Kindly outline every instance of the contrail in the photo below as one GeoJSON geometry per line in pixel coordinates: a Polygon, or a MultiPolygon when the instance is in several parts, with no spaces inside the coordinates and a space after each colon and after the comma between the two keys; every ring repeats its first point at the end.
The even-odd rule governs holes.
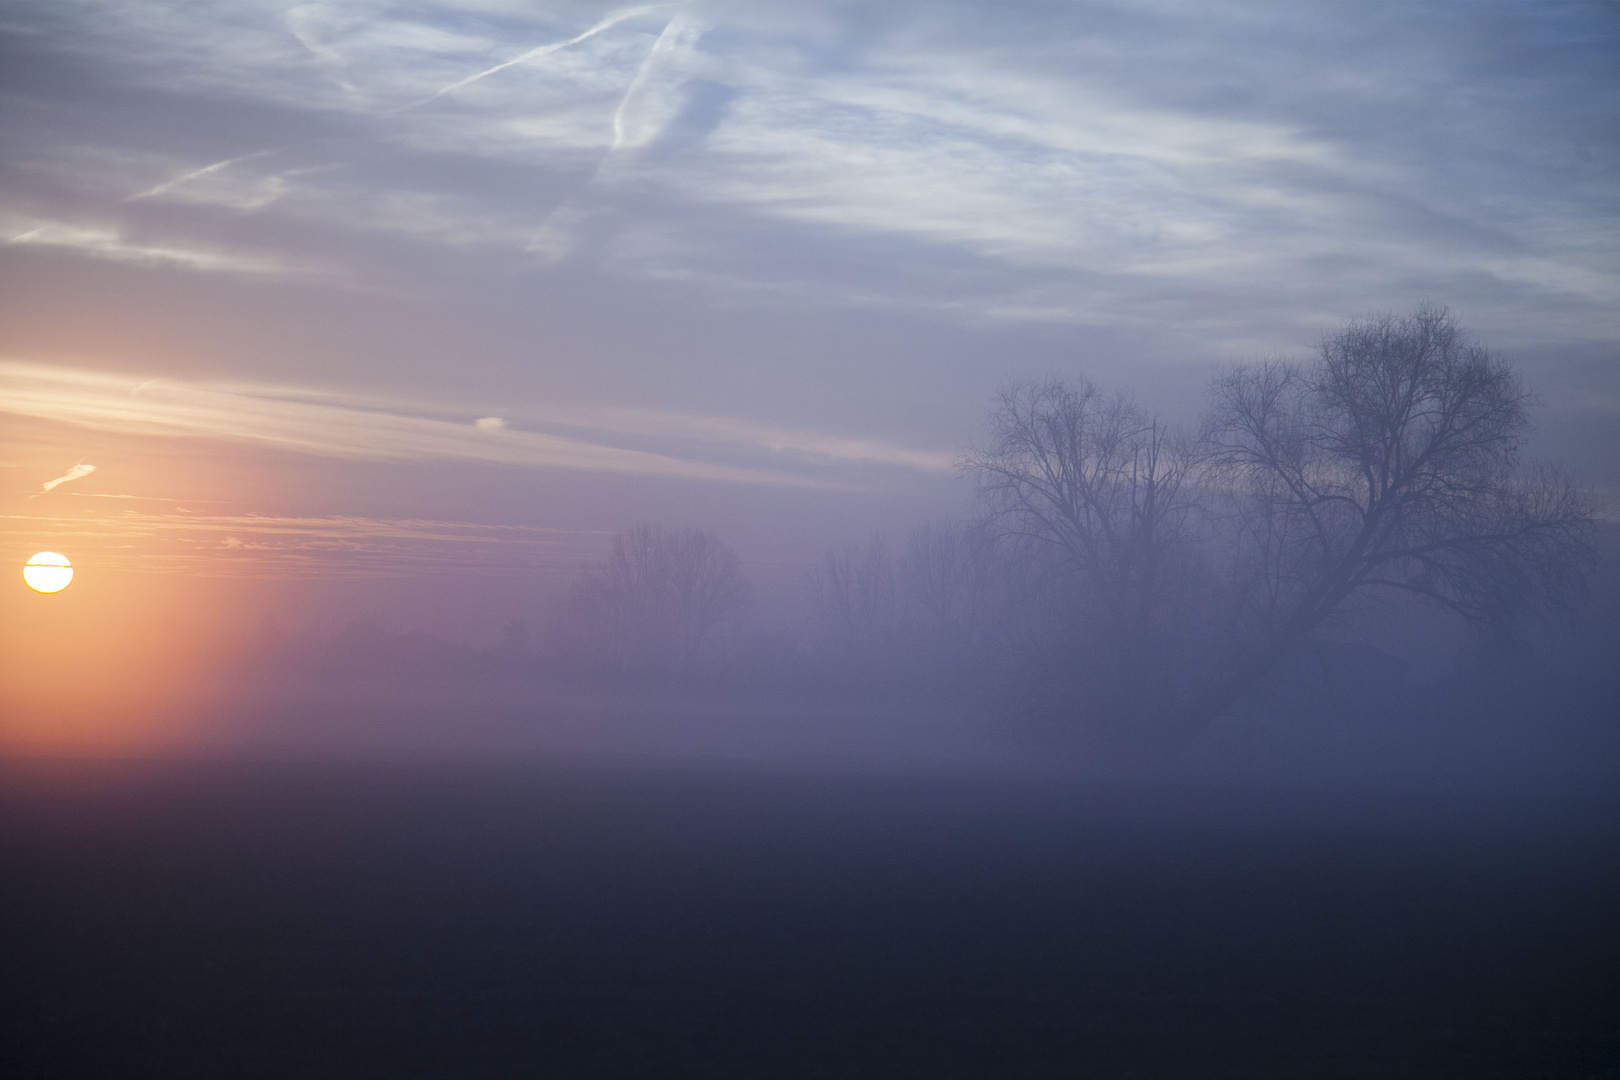
{"type": "Polygon", "coordinates": [[[189,181],[224,169],[235,164],[276,152],[276,149],[265,149],[209,165],[130,197],[124,201],[133,201],[161,194],[189,181]]]}
{"type": "MultiPolygon", "coordinates": [[[[611,14],[580,34],[568,40],[537,47],[511,59],[447,85],[425,98],[394,110],[400,112],[425,105],[447,94],[508,68],[580,43],[626,20],[654,11],[680,5],[665,3],[633,7],[611,14]]],[[[153,197],[190,181],[216,172],[245,161],[278,152],[282,147],[261,150],[211,164],[127,198],[126,202],[153,197]]],[[[304,47],[319,57],[321,53],[289,24],[289,29],[304,47]]],[[[615,147],[620,140],[624,102],[615,116],[615,147]]],[[[655,55],[668,33],[668,27],[653,48],[655,55]]],[[[632,85],[632,93],[641,80],[642,72],[638,71],[637,79],[632,85]]],[[[345,82],[340,84],[347,90],[354,91],[353,86],[345,82]]],[[[11,243],[25,238],[32,233],[12,239],[11,243]]]]}
{"type": "MultiPolygon", "coordinates": [[[[694,21],[679,14],[670,19],[638,69],[615,111],[612,123],[613,136],[610,146],[597,165],[591,183],[599,181],[625,141],[625,120],[632,101],[636,97],[663,55],[677,47],[682,37],[693,38],[694,21]]],[[[551,258],[560,258],[567,242],[563,230],[569,222],[581,219],[586,215],[570,202],[560,206],[549,215],[524,249],[530,253],[550,249],[551,258]]]]}
{"type": "Polygon", "coordinates": [[[620,148],[625,139],[624,123],[626,112],[632,100],[647,81],[651,72],[656,68],[658,60],[675,46],[682,34],[689,32],[690,21],[677,15],[670,20],[642,63],[620,102],[613,118],[613,137],[610,152],[620,148]]]}
{"type": "Polygon", "coordinates": [[[300,27],[299,23],[304,21],[306,7],[290,9],[284,17],[284,22],[289,32],[311,56],[327,67],[336,69],[339,73],[332,77],[337,86],[350,96],[359,96],[360,91],[354,84],[341,77],[341,72],[346,66],[343,56],[336,50],[319,42],[300,27]]]}
{"type": "Polygon", "coordinates": [[[429,103],[449,93],[513,66],[560,50],[582,42],[611,27],[636,16],[675,5],[669,4],[654,4],[635,7],[611,14],[574,38],[538,47],[509,60],[448,85],[429,96],[404,108],[415,108],[429,103]]]}
{"type": "Polygon", "coordinates": [[[61,476],[47,481],[42,484],[42,494],[50,491],[62,484],[81,478],[94,472],[96,466],[80,463],[74,465],[61,476]]]}

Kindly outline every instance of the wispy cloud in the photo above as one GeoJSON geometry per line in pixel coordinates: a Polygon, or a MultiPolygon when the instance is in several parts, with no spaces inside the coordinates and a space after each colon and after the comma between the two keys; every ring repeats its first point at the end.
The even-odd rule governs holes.
{"type": "Polygon", "coordinates": [[[667,100],[644,103],[639,99],[662,96],[667,99],[669,93],[658,95],[655,87],[661,80],[662,71],[674,58],[691,50],[702,33],[702,24],[685,13],[680,13],[670,19],[637,71],[614,113],[610,151],[617,151],[627,144],[636,145],[651,138],[674,111],[667,100]]]}
{"type": "Polygon", "coordinates": [[[64,473],[52,479],[43,482],[41,494],[50,492],[62,484],[70,482],[91,474],[95,471],[95,466],[87,464],[81,462],[72,466],[64,473]]]}
{"type": "MultiPolygon", "coordinates": [[[[750,260],[770,266],[776,278],[817,272],[782,255],[843,237],[917,245],[858,281],[805,281],[810,293],[894,294],[928,307],[938,298],[903,281],[947,252],[979,280],[953,302],[960,310],[1007,318],[1158,318],[1157,292],[1231,283],[1205,304],[1229,306],[1232,291],[1358,306],[1388,293],[1392,278],[1499,292],[1515,287],[1592,306],[1617,287],[1613,244],[1565,221],[1600,208],[1605,196],[1566,162],[1557,174],[1568,195],[1535,197],[1550,181],[1524,108],[1491,115],[1523,127],[1513,151],[1484,135],[1465,93],[1419,125],[1406,101],[1430,81],[1464,80],[1467,55],[1428,36],[1398,35],[1393,54],[1372,53],[1338,16],[1321,10],[1294,25],[1295,52],[1246,5],[1225,5],[1174,24],[1168,9],[1145,4],[1099,33],[1081,5],[1041,5],[1012,18],[992,18],[986,9],[896,5],[857,38],[843,6],[702,8],[725,32],[703,36],[691,8],[662,4],[621,7],[581,27],[576,12],[523,12],[498,2],[398,8],[359,0],[297,7],[247,2],[240,17],[195,18],[193,6],[158,1],[137,7],[93,4],[126,42],[140,40],[148,80],[182,94],[207,90],[345,118],[352,169],[298,186],[240,154],[144,187],[135,199],[171,198],[317,221],[333,230],[393,232],[425,244],[514,248],[522,235],[544,259],[572,252],[580,219],[606,224],[599,248],[615,272],[708,274],[708,282],[759,277],[750,260]],[[535,201],[479,199],[453,185],[401,183],[418,169],[363,170],[401,151],[457,154],[530,172],[535,201]],[[770,223],[769,239],[729,251],[687,217],[696,205],[770,223]],[[683,153],[639,161],[619,152],[663,139],[697,86],[717,95],[674,133],[683,153]],[[372,99],[407,103],[374,110],[349,93],[337,99],[307,78],[311,57],[372,99]],[[618,255],[637,229],[662,226],[672,241],[656,263],[618,255]],[[1288,64],[1330,37],[1346,45],[1302,79],[1288,64]],[[1414,128],[1448,122],[1444,162],[1414,128]],[[623,191],[582,194],[609,161],[623,191]],[[595,163],[570,179],[549,172],[575,152],[595,163]],[[516,36],[557,37],[492,64],[516,36]],[[1049,296],[1019,295],[1016,279],[1039,272],[1049,296]],[[477,85],[449,111],[422,108],[477,85]],[[1414,133],[1383,139],[1392,114],[1414,133]],[[1282,96],[1270,87],[1285,75],[1298,91],[1282,96]]],[[[25,238],[107,258],[263,273],[287,269],[272,258],[132,241],[115,230],[54,227],[25,238]]]]}
{"type": "Polygon", "coordinates": [[[121,227],[47,222],[10,237],[4,242],[9,246],[36,246],[63,249],[102,259],[153,266],[170,266],[196,271],[274,277],[324,275],[310,267],[298,265],[267,254],[240,252],[173,242],[147,243],[127,239],[121,227]]]}
{"type": "Polygon", "coordinates": [[[763,424],[742,419],[644,409],[611,407],[574,409],[548,414],[551,420],[567,419],[605,430],[714,442],[782,454],[809,461],[820,460],[845,463],[896,466],[925,472],[946,473],[954,467],[955,454],[945,451],[910,448],[879,440],[835,435],[806,429],[763,424]]]}
{"type": "Polygon", "coordinates": [[[193,180],[214,174],[239,163],[266,156],[275,151],[266,149],[220,161],[186,173],[173,179],[155,186],[130,197],[130,201],[148,198],[162,194],[193,180]]]}
{"type": "Polygon", "coordinates": [[[408,108],[415,108],[429,103],[474,83],[512,67],[544,57],[585,41],[625,21],[673,5],[648,5],[625,9],[611,14],[581,33],[567,40],[543,45],[529,50],[509,60],[502,62],[446,85],[420,101],[412,103],[408,108]]]}
{"type": "Polygon", "coordinates": [[[540,527],[421,519],[396,519],[353,516],[295,516],[128,511],[110,516],[0,515],[7,535],[43,546],[72,547],[81,566],[223,577],[320,578],[454,572],[509,574],[526,571],[561,574],[597,552],[602,537],[596,533],[540,527]]]}
{"type": "MultiPolygon", "coordinates": [[[[804,487],[848,487],[843,479],[676,456],[515,427],[504,418],[482,417],[461,421],[410,410],[400,404],[284,387],[142,379],[54,366],[0,361],[0,412],[137,435],[204,437],[314,455],[382,461],[457,460],[533,467],[575,469],[706,481],[804,487]]],[[[801,458],[939,468],[939,457],[857,440],[776,431],[742,422],[622,410],[557,410],[555,415],[576,426],[595,422],[599,430],[674,435],[786,453],[801,458]]]]}
{"type": "MultiPolygon", "coordinates": [[[[498,0],[334,0],[290,6],[288,1],[86,0],[17,10],[45,31],[18,48],[73,53],[104,82],[75,85],[72,109],[58,79],[19,85],[21,107],[7,110],[8,190],[14,249],[49,248],[122,263],[277,278],[342,266],[354,281],[488,304],[520,323],[533,295],[683,297],[722,308],[853,312],[816,325],[824,356],[864,354],[871,311],[927,332],[942,323],[1002,335],[976,363],[981,387],[1050,351],[1053,334],[1108,342],[1118,378],[1140,357],[1185,356],[1190,383],[1214,360],[1296,347],[1351,314],[1407,305],[1420,296],[1451,304],[1491,343],[1510,350],[1563,342],[1607,358],[1620,331],[1620,233],[1614,229],[1614,23],[1595,5],[1309,5],[1152,3],[540,5],[498,0]],[[265,130],[262,145],[287,149],[244,155],[239,132],[265,130]],[[163,94],[165,135],[155,138],[150,89],[163,94]],[[578,275],[538,267],[569,257],[578,275]]],[[[941,456],[822,433],[693,416],[620,417],[569,410],[575,427],[795,458],[936,468],[941,456]]],[[[598,324],[600,371],[578,372],[580,395],[604,401],[666,361],[640,330],[598,324]]],[[[527,446],[528,422],[565,423],[538,405],[471,404],[463,432],[413,430],[404,443],[489,437],[536,459],[573,448],[527,446]],[[480,433],[469,421],[483,411],[511,412],[507,430],[480,433]]],[[[920,359],[905,370],[872,370],[873,392],[909,402],[920,359]]],[[[695,387],[719,382],[738,362],[720,342],[709,361],[689,355],[695,387]]],[[[773,385],[826,383],[811,366],[778,372],[773,385]]],[[[443,381],[483,378],[472,360],[443,381]]]]}

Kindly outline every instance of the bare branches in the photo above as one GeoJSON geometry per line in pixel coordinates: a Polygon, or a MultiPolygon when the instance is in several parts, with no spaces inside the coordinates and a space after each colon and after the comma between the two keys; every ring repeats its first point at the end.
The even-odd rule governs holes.
{"type": "Polygon", "coordinates": [[[1117,620],[1129,620],[1133,611],[1149,606],[1164,549],[1183,537],[1192,505],[1183,495],[1192,460],[1186,441],[1124,396],[1106,397],[1089,381],[1070,386],[1055,381],[1014,386],[1003,393],[991,417],[992,434],[988,446],[967,456],[963,468],[976,477],[993,521],[1007,534],[1026,537],[1051,548],[1075,572],[1085,577],[1117,620]]]}
{"type": "Polygon", "coordinates": [[[1253,551],[1247,560],[1266,588],[1265,630],[1254,659],[1215,696],[1216,705],[1229,700],[1361,588],[1388,588],[1418,595],[1477,623],[1503,618],[1536,602],[1567,594],[1584,559],[1594,516],[1577,487],[1552,472],[1525,474],[1517,468],[1530,398],[1512,368],[1469,339],[1446,310],[1424,306],[1410,316],[1357,322],[1323,340],[1314,363],[1299,365],[1271,363],[1236,369],[1218,379],[1204,436],[1209,461],[1237,493],[1241,534],[1253,551]]]}
{"type": "Polygon", "coordinates": [[[623,674],[660,674],[691,671],[699,666],[714,632],[748,606],[751,588],[741,572],[737,555],[713,535],[698,529],[673,529],[644,523],[615,535],[609,559],[599,569],[583,575],[573,587],[567,617],[557,629],[563,651],[598,660],[623,674]]]}
{"type": "Polygon", "coordinates": [[[1110,707],[1142,718],[1145,695],[1128,687],[1165,682],[1173,662],[1190,683],[1205,682],[1201,703],[1186,708],[1190,728],[1206,723],[1256,684],[1298,643],[1352,605],[1354,596],[1385,590],[1423,599],[1477,624],[1499,624],[1577,588],[1592,528],[1593,511],[1578,488],[1553,472],[1525,472],[1519,461],[1531,400],[1513,369],[1470,338],[1444,309],[1420,307],[1413,315],[1358,321],[1324,338],[1312,362],[1268,362],[1233,369],[1214,381],[1210,411],[1196,443],[1179,437],[1125,396],[1106,395],[1089,382],[1019,384],[1003,392],[991,414],[989,442],[963,463],[979,484],[990,522],[1005,540],[1019,542],[1046,574],[1043,587],[1076,612],[1070,624],[1048,623],[1050,635],[1073,638],[1071,668],[1085,671],[1089,694],[1113,685],[1110,707]]]}
{"type": "Polygon", "coordinates": [[[865,656],[873,656],[896,624],[898,609],[896,574],[888,553],[886,537],[873,533],[865,545],[830,548],[824,553],[822,563],[810,573],[811,594],[822,640],[837,643],[837,647],[865,656]]]}
{"type": "Polygon", "coordinates": [[[1113,669],[1116,708],[1140,714],[1151,687],[1146,671],[1162,649],[1174,559],[1190,539],[1196,507],[1189,482],[1195,460],[1192,443],[1124,395],[1107,396],[1090,382],[1050,382],[1017,384],[1004,391],[990,417],[991,434],[987,445],[966,457],[962,468],[975,477],[991,524],[1005,540],[1026,543],[1051,570],[1049,586],[1072,594],[1100,614],[1092,640],[1080,646],[1113,669]]]}

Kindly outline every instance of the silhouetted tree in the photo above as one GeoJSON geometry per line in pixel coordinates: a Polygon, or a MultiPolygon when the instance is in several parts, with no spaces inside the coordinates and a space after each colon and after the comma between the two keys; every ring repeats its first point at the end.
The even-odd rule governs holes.
{"type": "Polygon", "coordinates": [[[1125,395],[1106,395],[1090,381],[1071,384],[1055,381],[1019,384],[1003,392],[990,417],[989,443],[966,458],[964,468],[975,477],[991,523],[1009,541],[1020,542],[1041,566],[1030,603],[1045,603],[1057,592],[1074,615],[1057,633],[1072,639],[1068,647],[1074,663],[1088,668],[1093,702],[1126,723],[1142,715],[1164,684],[1150,669],[1163,666],[1167,621],[1177,616],[1170,606],[1174,556],[1191,541],[1195,504],[1188,482],[1195,459],[1188,441],[1125,395]]]}
{"type": "Polygon", "coordinates": [[[864,665],[885,663],[893,645],[898,613],[896,572],[885,535],[873,533],[863,545],[847,545],[825,549],[821,563],[810,572],[810,593],[815,616],[817,645],[823,654],[843,661],[857,660],[864,665]]]}
{"type": "Polygon", "coordinates": [[[986,526],[935,520],[915,527],[895,555],[886,536],[874,532],[865,543],[829,547],[807,577],[814,622],[813,650],[819,661],[841,675],[865,683],[906,684],[917,690],[927,686],[956,692],[966,689],[983,670],[1005,596],[1004,567],[994,534],[986,526]]]}
{"type": "Polygon", "coordinates": [[[1564,592],[1578,579],[1594,519],[1581,491],[1556,473],[1519,467],[1530,399],[1512,368],[1467,337],[1447,310],[1424,306],[1410,316],[1361,320],[1324,339],[1313,362],[1298,364],[1272,362],[1237,368],[1217,380],[1205,439],[1212,481],[1225,484],[1230,498],[1236,597],[1247,632],[1232,663],[1190,718],[1195,726],[1207,723],[1244,695],[1297,644],[1363,590],[1387,589],[1415,595],[1479,624],[1502,619],[1538,600],[1564,592]]]}
{"type": "Polygon", "coordinates": [[[563,658],[633,674],[660,674],[691,671],[700,667],[718,631],[742,612],[750,600],[750,585],[741,573],[738,557],[714,535],[698,529],[675,529],[643,524],[615,535],[607,563],[584,573],[574,585],[554,637],[563,658]]]}
{"type": "Polygon", "coordinates": [[[983,640],[991,631],[998,593],[1003,585],[994,531],[982,525],[935,520],[913,528],[896,574],[899,588],[901,617],[907,635],[929,656],[949,659],[983,640]]]}

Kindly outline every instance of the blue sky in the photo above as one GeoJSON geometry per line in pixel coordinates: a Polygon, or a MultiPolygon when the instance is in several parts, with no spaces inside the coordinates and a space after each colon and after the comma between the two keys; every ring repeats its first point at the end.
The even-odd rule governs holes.
{"type": "MultiPolygon", "coordinates": [[[[799,560],[822,543],[965,507],[952,467],[1000,383],[1019,376],[1083,373],[1188,419],[1221,364],[1296,355],[1351,317],[1438,302],[1522,368],[1545,402],[1536,450],[1561,458],[1609,494],[1620,489],[1620,231],[1616,231],[1620,9],[1611,4],[1145,3],[702,3],[636,6],[567,3],[14,1],[0,10],[0,275],[1,486],[12,520],[79,514],[89,495],[138,496],[158,519],[186,500],[194,517],[422,521],[559,530],[587,548],[609,530],[646,518],[717,527],[756,560],[799,560]],[[82,458],[98,471],[33,500],[39,486],[82,458]]],[[[196,549],[197,566],[244,548],[196,549]]],[[[24,521],[22,547],[48,534],[24,521]]]]}

